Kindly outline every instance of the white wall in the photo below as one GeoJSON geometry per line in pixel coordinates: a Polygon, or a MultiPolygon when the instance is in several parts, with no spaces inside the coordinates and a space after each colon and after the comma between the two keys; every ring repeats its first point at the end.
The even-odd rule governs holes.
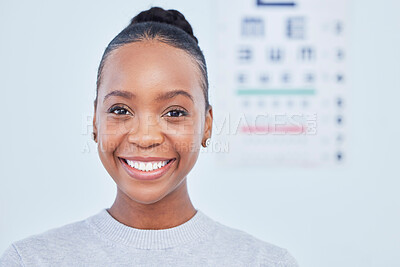
{"type": "MultiPolygon", "coordinates": [[[[88,217],[103,208],[111,206],[115,192],[115,186],[95,153],[89,134],[84,134],[85,116],[90,116],[94,97],[96,70],[105,46],[128,22],[139,11],[154,5],[181,10],[192,24],[209,64],[211,95],[217,90],[213,84],[216,79],[214,36],[219,33],[213,26],[213,1],[48,1],[25,1],[0,1],[0,86],[1,90],[0,217],[0,253],[12,242],[45,230],[88,217]],[[92,151],[88,153],[81,153],[88,143],[92,151]]],[[[400,198],[398,194],[400,174],[399,168],[400,132],[399,114],[400,84],[400,15],[400,1],[355,0],[352,8],[351,69],[354,86],[351,90],[350,163],[342,169],[221,169],[204,152],[189,177],[190,192],[195,206],[222,223],[244,230],[266,241],[287,248],[297,259],[301,266],[400,266],[400,198]]]]}

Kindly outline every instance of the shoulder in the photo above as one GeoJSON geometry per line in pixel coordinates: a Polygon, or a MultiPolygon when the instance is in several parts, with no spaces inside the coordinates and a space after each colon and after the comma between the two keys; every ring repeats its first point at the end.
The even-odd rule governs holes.
{"type": "Polygon", "coordinates": [[[297,267],[298,264],[294,257],[289,253],[287,249],[278,246],[262,240],[242,230],[241,230],[227,226],[216,221],[216,230],[214,233],[214,239],[216,243],[223,243],[225,248],[234,253],[236,258],[240,260],[243,259],[243,262],[253,262],[258,266],[274,266],[297,267]]]}
{"type": "Polygon", "coordinates": [[[64,225],[59,227],[48,230],[39,234],[32,235],[24,239],[17,241],[13,243],[17,248],[31,247],[35,246],[37,247],[50,246],[53,244],[68,244],[72,242],[79,242],[79,239],[83,241],[88,233],[89,227],[86,222],[87,221],[82,220],[64,225]]]}
{"type": "Polygon", "coordinates": [[[39,234],[32,235],[12,243],[0,257],[0,267],[5,266],[23,266],[23,262],[34,262],[39,259],[39,254],[42,258],[47,255],[60,255],[60,251],[68,251],[73,250],[81,244],[85,244],[91,239],[94,232],[87,223],[86,220],[81,220],[48,230],[39,234]]]}

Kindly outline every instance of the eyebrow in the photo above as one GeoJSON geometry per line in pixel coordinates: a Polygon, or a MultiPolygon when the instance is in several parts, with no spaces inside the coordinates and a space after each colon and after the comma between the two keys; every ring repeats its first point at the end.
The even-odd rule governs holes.
{"type": "Polygon", "coordinates": [[[160,94],[155,100],[156,101],[164,101],[175,97],[179,95],[182,95],[188,98],[193,102],[194,102],[192,95],[187,92],[183,90],[175,90],[160,94]]]}
{"type": "MultiPolygon", "coordinates": [[[[179,95],[181,95],[185,96],[191,100],[193,103],[194,101],[192,95],[187,92],[183,90],[174,90],[164,93],[160,94],[156,97],[155,101],[164,101],[175,97],[179,95]]],[[[131,99],[135,97],[135,94],[132,93],[128,91],[118,90],[114,90],[106,95],[103,100],[103,102],[108,98],[112,96],[118,96],[123,97],[129,99],[131,99]]]]}
{"type": "Polygon", "coordinates": [[[112,96],[119,96],[124,98],[131,99],[135,97],[136,96],[132,93],[128,91],[115,90],[109,93],[104,97],[103,102],[108,98],[112,96]]]}

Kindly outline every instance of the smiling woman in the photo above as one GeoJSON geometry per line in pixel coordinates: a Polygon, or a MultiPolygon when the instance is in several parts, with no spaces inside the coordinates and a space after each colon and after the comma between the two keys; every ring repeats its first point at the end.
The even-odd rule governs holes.
{"type": "Polygon", "coordinates": [[[197,161],[201,146],[206,147],[211,136],[213,117],[212,107],[208,101],[208,80],[205,60],[190,25],[182,14],[175,10],[166,10],[154,7],[137,15],[126,28],[115,37],[106,48],[99,67],[97,79],[97,92],[94,104],[93,134],[101,161],[105,168],[117,185],[117,196],[111,207],[103,210],[83,221],[77,222],[13,243],[0,259],[1,266],[186,266],[297,266],[295,259],[284,249],[260,240],[242,231],[225,226],[213,220],[201,211],[194,208],[189,197],[187,187],[187,176],[197,161]]]}
{"type": "MultiPolygon", "coordinates": [[[[195,211],[188,198],[178,198],[183,200],[168,202],[177,195],[187,196],[186,176],[194,165],[197,159],[202,141],[211,136],[212,116],[212,106],[205,107],[206,103],[201,86],[201,73],[191,55],[184,50],[177,48],[153,38],[145,40],[131,42],[110,52],[102,66],[94,118],[94,131],[99,148],[99,155],[103,164],[118,185],[117,201],[110,209],[110,213],[121,222],[136,227],[164,228],[175,226],[192,217],[195,211]],[[139,212],[143,210],[143,204],[152,204],[151,211],[139,212]],[[142,182],[152,180],[151,184],[142,182]],[[133,218],[126,215],[132,213],[133,218]],[[146,224],[142,225],[143,220],[146,224]]],[[[147,31],[151,29],[156,30],[162,23],[153,23],[152,28],[142,28],[147,31]]]]}

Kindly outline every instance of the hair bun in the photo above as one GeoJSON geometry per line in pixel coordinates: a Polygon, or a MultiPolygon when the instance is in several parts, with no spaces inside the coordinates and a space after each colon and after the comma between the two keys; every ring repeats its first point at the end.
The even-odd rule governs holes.
{"type": "Polygon", "coordinates": [[[172,9],[168,10],[158,7],[153,7],[148,10],[143,11],[131,19],[130,25],[142,22],[159,22],[168,24],[173,25],[183,30],[187,33],[198,43],[198,39],[194,36],[192,27],[189,23],[185,18],[183,14],[176,10],[172,9]]]}

